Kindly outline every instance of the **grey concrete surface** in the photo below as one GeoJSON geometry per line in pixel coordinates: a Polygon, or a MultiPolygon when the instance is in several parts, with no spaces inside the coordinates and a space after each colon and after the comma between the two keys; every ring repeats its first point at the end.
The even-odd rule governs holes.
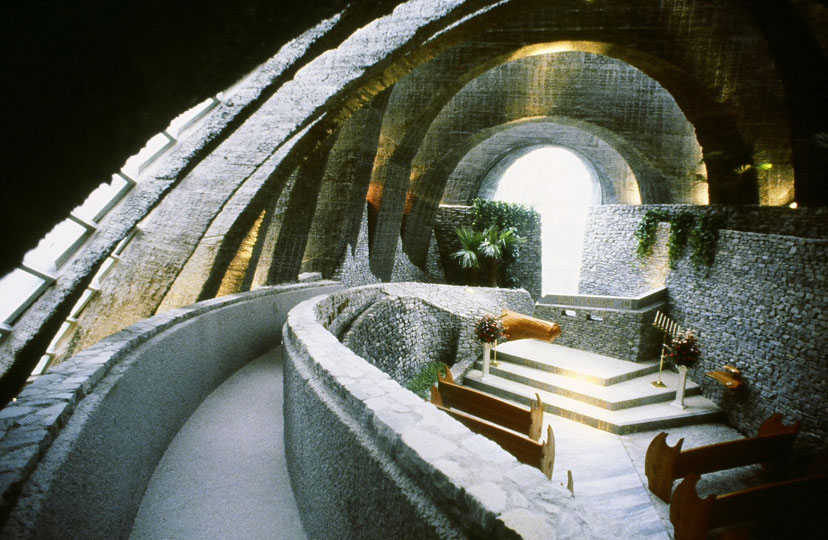
{"type": "Polygon", "coordinates": [[[268,539],[302,540],[306,538],[293,495],[285,462],[283,435],[281,349],[277,348],[257,358],[234,374],[211,394],[187,421],[168,448],[150,481],[132,529],[130,540],[241,539],[247,540],[268,539]]]}

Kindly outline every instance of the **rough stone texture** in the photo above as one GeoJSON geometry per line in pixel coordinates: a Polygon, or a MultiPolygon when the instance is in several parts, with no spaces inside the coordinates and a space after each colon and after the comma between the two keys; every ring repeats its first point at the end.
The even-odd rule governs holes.
{"type": "Polygon", "coordinates": [[[828,408],[824,405],[828,391],[828,294],[828,241],[722,230],[716,261],[707,277],[702,277],[684,260],[667,278],[672,313],[682,324],[697,330],[702,353],[701,361],[690,370],[690,375],[703,386],[705,393],[717,401],[727,413],[729,421],[745,433],[753,433],[766,418],[775,412],[783,413],[787,421],[802,420],[802,431],[797,439],[797,447],[808,452],[828,449],[828,408]],[[742,372],[744,388],[736,391],[728,390],[703,374],[708,371],[720,370],[724,364],[736,365],[742,372]]]}
{"type": "Polygon", "coordinates": [[[183,422],[213,388],[249,360],[279,343],[278,329],[292,305],[312,296],[341,288],[329,281],[308,285],[289,285],[211,300],[141,321],[76,355],[27,387],[15,402],[0,411],[0,474],[2,493],[0,533],[4,538],[126,538],[148,480],[167,445],[183,422]]]}
{"type": "Polygon", "coordinates": [[[462,287],[416,283],[390,283],[380,285],[352,288],[342,293],[334,294],[319,303],[317,309],[324,326],[355,352],[390,375],[400,384],[404,384],[429,361],[436,360],[459,366],[455,370],[460,377],[466,368],[482,354],[482,346],[474,334],[474,323],[483,314],[498,314],[505,308],[530,315],[534,305],[525,290],[462,287]]]}
{"type": "Polygon", "coordinates": [[[550,300],[545,297],[535,306],[534,316],[541,319],[557,322],[562,328],[562,332],[556,343],[561,345],[634,362],[657,360],[660,356],[661,334],[651,326],[657,311],[665,311],[665,304],[661,303],[638,309],[617,309],[558,303],[546,303],[550,300]]]}
{"type": "MultiPolygon", "coordinates": [[[[756,181],[730,187],[722,182],[723,168],[708,170],[710,200],[783,204],[793,199],[790,155],[804,152],[790,142],[809,130],[790,122],[788,107],[802,109],[793,96],[819,78],[789,76],[801,63],[778,47],[780,34],[801,29],[795,25],[776,25],[767,11],[746,8],[742,2],[648,1],[629,3],[598,1],[531,2],[478,0],[408,1],[388,13],[392,2],[373,3],[320,25],[283,50],[265,75],[268,84],[245,86],[219,109],[235,119],[215,124],[196,152],[179,152],[124,205],[123,221],[107,220],[97,239],[104,238],[84,264],[59,278],[60,296],[38,305],[49,311],[14,327],[9,358],[25,355],[26,368],[31,368],[109,250],[142,218],[144,227],[80,321],[76,342],[80,348],[156,310],[165,297],[170,308],[212,295],[242,240],[263,210],[271,208],[293,171],[316,153],[329,136],[343,137],[344,122],[394,85],[382,121],[368,194],[371,273],[383,280],[414,276],[397,251],[401,232],[403,248],[413,266],[424,270],[431,249],[432,225],[450,167],[445,163],[463,157],[458,150],[510,121],[525,122],[540,114],[562,127],[563,144],[590,146],[587,135],[598,137],[627,161],[647,201],[650,188],[681,198],[701,185],[688,175],[691,162],[685,141],[695,137],[708,157],[722,152],[742,156],[753,146],[761,160],[773,163],[756,181]],[[667,187],[640,172],[648,167],[674,179],[667,187]],[[254,103],[238,116],[233,112],[241,102],[254,103]],[[354,32],[371,14],[376,19],[354,32]],[[573,141],[569,129],[584,133],[573,141]]],[[[279,228],[281,238],[271,238],[280,251],[270,265],[287,264],[277,277],[295,277],[308,234],[319,234],[309,216],[301,215],[296,227],[279,228]]],[[[366,176],[359,177],[345,211],[343,230],[354,235],[362,209],[355,201],[366,176]]],[[[286,203],[300,213],[319,197],[300,188],[286,203]]],[[[346,147],[366,149],[362,162],[367,167],[369,151],[355,140],[341,141],[346,147]]],[[[331,261],[339,262],[344,243],[339,238],[331,261]]],[[[370,140],[380,120],[374,117],[365,139],[370,140]]],[[[324,170],[338,170],[333,154],[324,170]]],[[[18,389],[28,373],[16,373],[18,389]]],[[[353,125],[345,138],[359,137],[353,125]]],[[[318,211],[312,221],[326,219],[318,211]]]]}
{"type": "MultiPolygon", "coordinates": [[[[745,434],[753,434],[763,420],[773,412],[782,412],[788,421],[801,419],[804,427],[796,442],[804,453],[826,448],[828,421],[825,405],[827,369],[825,352],[828,320],[827,289],[828,239],[767,234],[769,227],[805,234],[824,235],[826,215],[823,209],[806,212],[797,210],[715,206],[711,207],[672,207],[695,212],[718,212],[727,217],[726,229],[721,231],[715,262],[707,272],[693,269],[687,254],[666,277],[669,299],[669,313],[681,326],[697,331],[701,352],[700,362],[689,373],[703,387],[704,393],[724,409],[731,423],[745,434]],[[736,391],[726,389],[704,374],[708,371],[720,370],[724,364],[733,364],[742,370],[745,387],[736,391]],[[755,229],[762,232],[736,231],[727,228],[732,224],[743,229],[755,229]]],[[[631,295],[642,288],[641,274],[633,271],[652,262],[636,260],[633,233],[647,207],[603,206],[592,210],[583,261],[581,293],[631,295]]]]}
{"type": "Polygon", "coordinates": [[[450,313],[436,308],[417,298],[391,298],[379,300],[354,320],[342,342],[350,349],[389,375],[393,379],[404,386],[420,372],[428,362],[437,361],[450,365],[454,363],[459,332],[458,323],[450,313]]]}
{"type": "MultiPolygon", "coordinates": [[[[470,206],[441,206],[434,225],[434,234],[436,238],[441,262],[445,272],[446,280],[450,283],[466,283],[468,279],[468,273],[457,265],[451,254],[461,248],[456,233],[456,229],[461,226],[470,227],[473,219],[470,206]]],[[[520,286],[529,291],[533,298],[537,299],[541,296],[542,278],[542,247],[539,220],[531,230],[521,232],[527,241],[521,248],[519,259],[512,266],[512,271],[520,286]]]]}
{"type": "Polygon", "coordinates": [[[604,205],[591,208],[585,234],[585,248],[582,256],[579,292],[584,294],[624,296],[634,296],[647,293],[657,288],[665,286],[669,268],[666,247],[669,230],[668,223],[661,223],[653,254],[645,260],[635,258],[636,243],[634,233],[647,209],[657,209],[673,213],[688,212],[696,215],[714,213],[724,218],[725,222],[724,228],[749,232],[771,233],[777,231],[781,234],[810,238],[828,238],[828,210],[821,208],[799,209],[746,206],[713,205],[709,206],[663,205],[626,206],[622,205],[604,205]]]}
{"type": "Polygon", "coordinates": [[[284,330],[285,370],[285,430],[286,452],[297,499],[309,536],[323,538],[387,538],[390,530],[405,531],[415,538],[537,538],[538,531],[554,531],[556,538],[604,538],[633,537],[623,524],[609,523],[539,471],[520,463],[492,442],[472,432],[405,389],[387,375],[346,348],[325,327],[347,318],[342,314],[351,309],[350,302],[343,304],[343,298],[352,292],[364,300],[369,290],[386,289],[390,292],[416,291],[443,298],[446,287],[417,284],[391,284],[358,288],[332,298],[315,299],[301,304],[291,312],[284,330]]]}

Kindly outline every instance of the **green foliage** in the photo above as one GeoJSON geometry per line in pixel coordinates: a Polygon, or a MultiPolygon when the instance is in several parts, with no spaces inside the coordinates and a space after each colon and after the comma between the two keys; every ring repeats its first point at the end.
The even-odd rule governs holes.
{"type": "Polygon", "coordinates": [[[479,268],[480,264],[480,259],[478,255],[478,250],[483,240],[483,235],[480,231],[475,231],[466,227],[461,227],[455,230],[461,245],[461,249],[452,254],[462,268],[468,269],[479,268]]]}
{"type": "Polygon", "coordinates": [[[425,399],[429,399],[429,391],[433,385],[438,381],[438,374],[445,374],[447,367],[441,362],[435,361],[431,361],[424,366],[406,385],[405,387],[419,396],[425,399]]]}
{"type": "Polygon", "coordinates": [[[669,214],[663,210],[651,209],[646,211],[634,235],[638,242],[636,250],[637,255],[642,258],[651,255],[656,239],[656,235],[659,221],[667,221],[669,214]]]}
{"type": "Polygon", "coordinates": [[[687,244],[691,249],[690,259],[695,269],[699,270],[713,264],[719,231],[724,225],[724,219],[721,215],[704,214],[697,217],[690,213],[682,211],[674,214],[660,209],[651,209],[646,212],[635,232],[635,237],[638,241],[636,249],[637,256],[644,258],[652,254],[659,222],[670,221],[670,234],[667,245],[669,265],[673,269],[677,262],[684,254],[687,244]]]}
{"type": "MultiPolygon", "coordinates": [[[[539,225],[539,215],[533,208],[520,204],[475,198],[472,202],[472,227],[478,231],[483,231],[484,238],[481,248],[488,254],[490,260],[497,260],[496,268],[491,268],[489,273],[494,272],[502,285],[509,287],[520,287],[519,283],[511,271],[512,264],[519,258],[521,245],[525,242],[525,236],[539,225]],[[500,237],[496,238],[488,236],[492,233],[492,227],[499,231],[500,237]]],[[[463,266],[465,268],[477,268],[484,264],[481,260],[478,266],[463,266]]],[[[463,261],[456,251],[455,255],[462,267],[463,261]]],[[[493,280],[489,278],[490,285],[493,280]]]]}
{"type": "Polygon", "coordinates": [[[539,218],[537,211],[525,205],[514,203],[476,198],[472,202],[473,219],[472,226],[479,231],[494,225],[503,230],[514,228],[518,234],[525,235],[539,218]]]}
{"type": "Polygon", "coordinates": [[[719,235],[719,229],[723,227],[724,221],[723,216],[706,214],[699,217],[696,221],[689,239],[691,250],[691,262],[696,270],[711,266],[714,260],[717,243],[719,235]]]}
{"type": "Polygon", "coordinates": [[[488,286],[497,286],[498,278],[501,266],[509,264],[518,258],[521,244],[526,243],[526,239],[517,234],[514,228],[508,228],[502,231],[497,225],[491,225],[481,232],[475,231],[465,227],[458,228],[456,232],[462,248],[452,254],[462,268],[467,269],[474,269],[483,268],[487,271],[488,286]]]}
{"type": "Polygon", "coordinates": [[[670,232],[667,245],[668,249],[668,259],[671,268],[674,268],[677,261],[683,256],[689,235],[694,226],[694,216],[687,212],[681,212],[671,217],[670,222],[670,232]]]}

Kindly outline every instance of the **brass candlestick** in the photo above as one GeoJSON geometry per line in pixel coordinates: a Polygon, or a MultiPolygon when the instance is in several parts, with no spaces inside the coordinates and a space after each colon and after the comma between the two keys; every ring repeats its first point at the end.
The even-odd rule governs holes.
{"type": "Polygon", "coordinates": [[[667,387],[662,381],[662,377],[664,353],[667,348],[667,340],[669,335],[675,335],[678,331],[678,325],[659,311],[656,315],[653,325],[655,327],[664,333],[663,337],[663,341],[661,349],[658,381],[652,381],[651,384],[656,387],[667,387]]]}

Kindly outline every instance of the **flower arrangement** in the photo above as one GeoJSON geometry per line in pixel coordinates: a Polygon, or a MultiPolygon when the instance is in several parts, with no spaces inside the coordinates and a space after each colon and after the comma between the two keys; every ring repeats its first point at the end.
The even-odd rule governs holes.
{"type": "Polygon", "coordinates": [[[478,339],[482,342],[496,344],[498,340],[508,338],[507,334],[505,333],[501,319],[489,314],[485,314],[477,322],[475,326],[475,332],[478,339]]]}
{"type": "Polygon", "coordinates": [[[673,337],[667,351],[667,355],[676,365],[685,366],[692,366],[698,359],[700,352],[694,333],[688,331],[673,337]]]}

